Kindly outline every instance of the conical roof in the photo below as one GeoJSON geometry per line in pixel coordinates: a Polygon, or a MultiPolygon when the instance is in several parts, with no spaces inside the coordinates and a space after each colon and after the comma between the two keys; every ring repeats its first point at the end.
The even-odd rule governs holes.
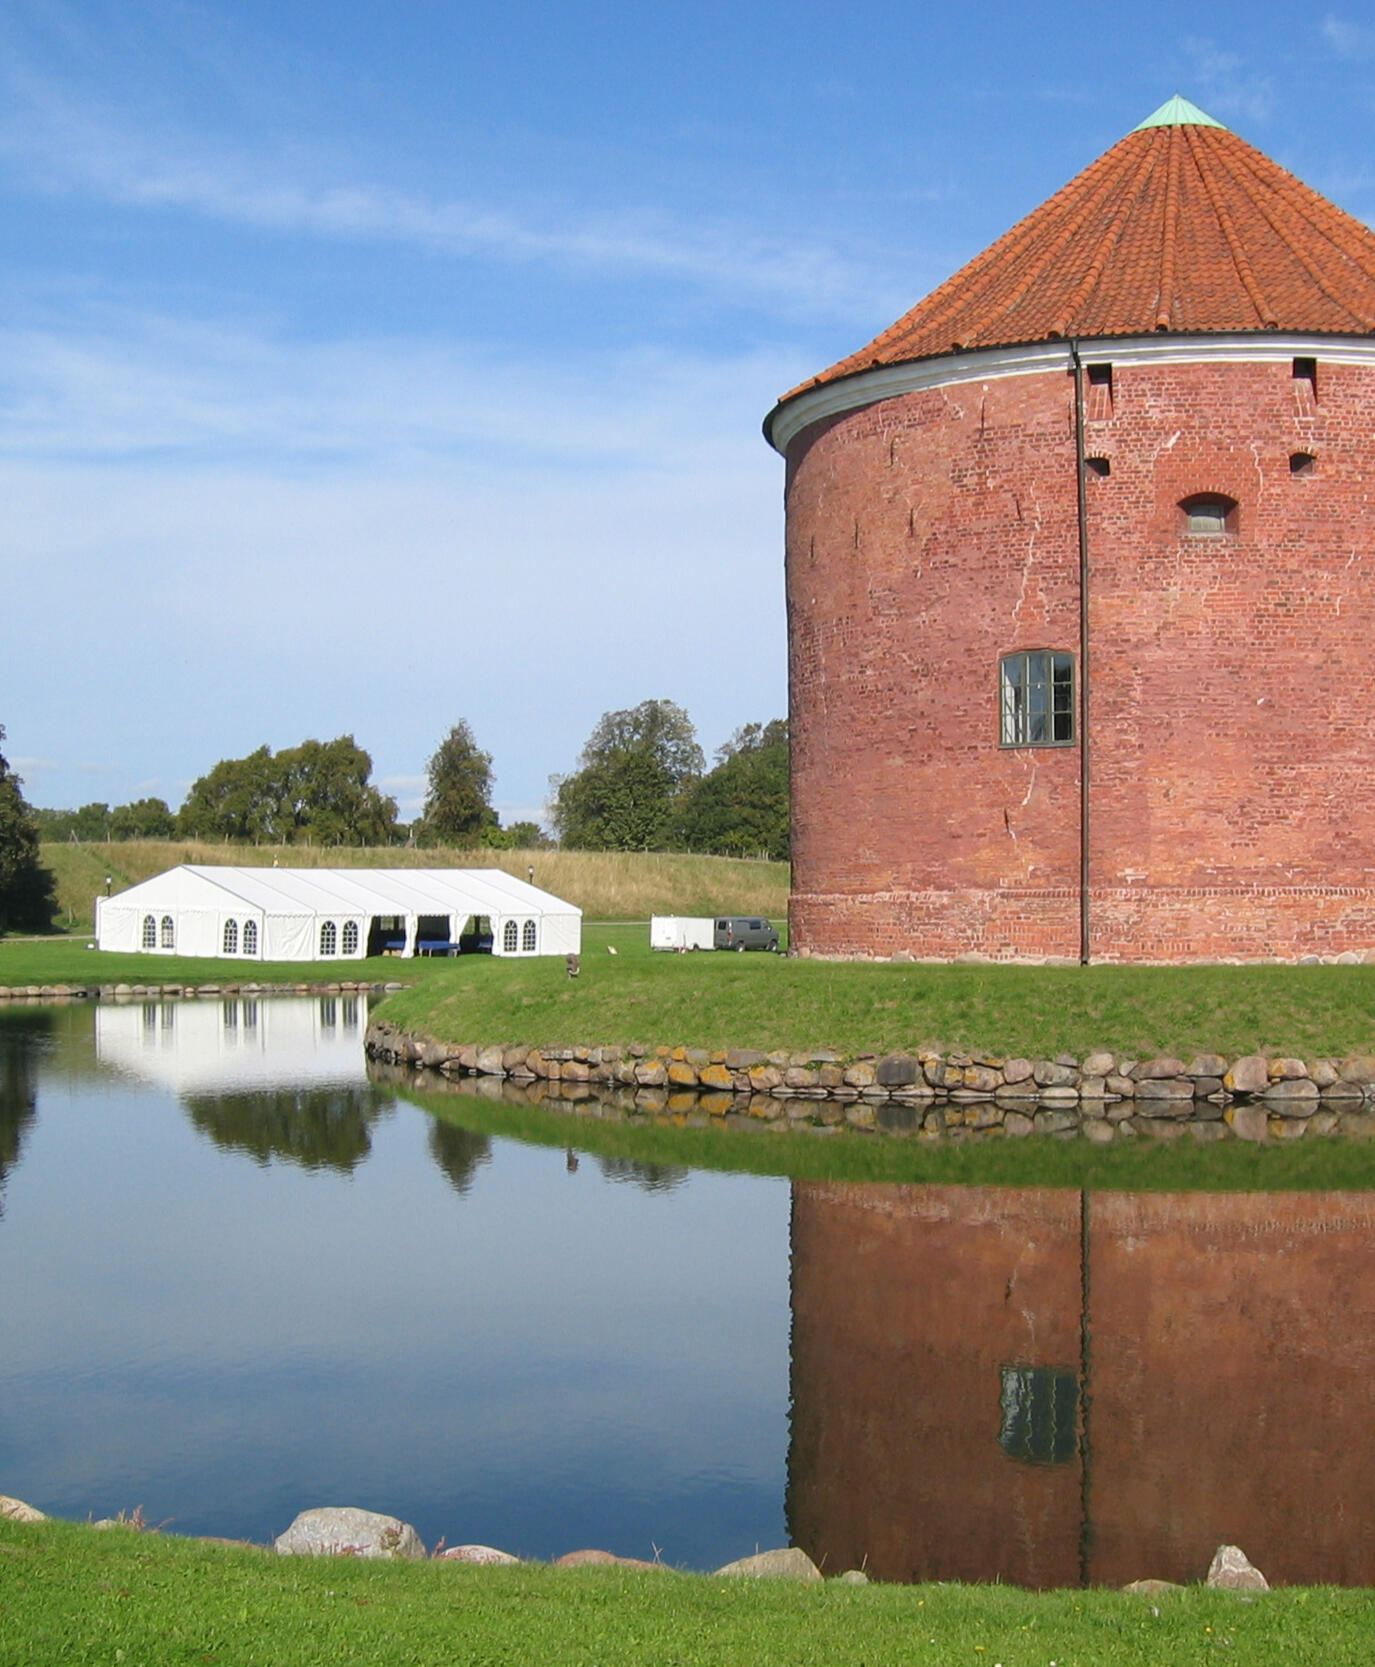
{"type": "Polygon", "coordinates": [[[1094,338],[1166,333],[1261,331],[1356,334],[1375,332],[1375,233],[1186,100],[1176,96],[867,346],[793,391],[793,395],[868,369],[959,351],[1069,338],[1094,338]]]}

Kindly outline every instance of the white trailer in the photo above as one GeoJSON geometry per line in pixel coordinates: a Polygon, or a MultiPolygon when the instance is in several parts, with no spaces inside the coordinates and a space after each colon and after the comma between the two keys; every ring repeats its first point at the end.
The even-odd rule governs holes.
{"type": "Polygon", "coordinates": [[[681,951],[714,949],[715,919],[709,916],[705,918],[660,916],[651,918],[650,929],[651,949],[681,951]]]}

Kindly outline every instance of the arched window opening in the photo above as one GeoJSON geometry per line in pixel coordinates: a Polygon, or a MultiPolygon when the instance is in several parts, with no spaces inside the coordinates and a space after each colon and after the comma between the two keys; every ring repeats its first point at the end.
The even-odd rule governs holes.
{"type": "Polygon", "coordinates": [[[537,940],[536,922],[532,919],[527,919],[524,923],[522,931],[522,949],[528,953],[532,953],[536,950],[537,940]]]}
{"type": "Polygon", "coordinates": [[[1314,472],[1316,461],[1315,455],[1300,451],[1290,455],[1289,464],[1291,475],[1300,476],[1307,476],[1314,472]]]}
{"type": "Polygon", "coordinates": [[[357,953],[359,942],[359,928],[357,922],[351,920],[344,923],[342,930],[342,953],[346,956],[351,956],[357,953]]]}
{"type": "Polygon", "coordinates": [[[243,954],[250,956],[256,956],[258,952],[258,926],[256,920],[246,920],[243,927],[243,954]]]}
{"type": "Polygon", "coordinates": [[[336,956],[338,939],[336,923],[332,921],[326,921],[321,924],[319,942],[319,952],[322,959],[336,956]]]}
{"type": "Polygon", "coordinates": [[[1183,518],[1183,531],[1190,536],[1218,536],[1236,532],[1237,501],[1219,494],[1198,494],[1182,500],[1179,507],[1183,518]]]}
{"type": "Polygon", "coordinates": [[[143,917],[141,945],[144,950],[154,950],[157,946],[157,918],[151,914],[143,917]]]}
{"type": "Polygon", "coordinates": [[[505,952],[510,953],[516,952],[518,945],[518,929],[517,922],[512,919],[505,923],[503,931],[503,947],[505,952]]]}
{"type": "Polygon", "coordinates": [[[1108,478],[1111,473],[1111,464],[1108,458],[1101,456],[1091,456],[1085,458],[1085,465],[1090,474],[1098,478],[1108,478]]]}
{"type": "Polygon", "coordinates": [[[174,917],[165,914],[161,919],[160,940],[161,949],[172,950],[175,946],[175,932],[174,917]]]}
{"type": "Polygon", "coordinates": [[[1038,650],[1004,656],[1000,663],[1000,742],[1006,747],[1067,745],[1074,741],[1074,658],[1069,652],[1038,650]]]}
{"type": "Polygon", "coordinates": [[[224,922],[223,933],[223,954],[228,955],[236,955],[238,951],[238,922],[234,919],[229,919],[224,922]]]}

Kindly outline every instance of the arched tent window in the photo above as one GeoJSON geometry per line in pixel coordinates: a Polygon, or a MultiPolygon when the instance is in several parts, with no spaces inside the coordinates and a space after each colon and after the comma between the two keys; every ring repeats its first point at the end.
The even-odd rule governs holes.
{"type": "Polygon", "coordinates": [[[537,935],[536,922],[532,919],[527,919],[524,923],[522,931],[522,949],[528,953],[532,953],[536,950],[537,942],[537,935]]]}
{"type": "Polygon", "coordinates": [[[143,917],[142,928],[141,946],[143,950],[154,950],[157,946],[157,918],[150,914],[143,917]]]}
{"type": "Polygon", "coordinates": [[[510,919],[505,922],[503,933],[503,948],[506,953],[515,953],[518,947],[518,928],[517,923],[514,919],[510,919]]]}
{"type": "Polygon", "coordinates": [[[236,955],[238,951],[239,932],[237,919],[227,919],[224,924],[222,945],[224,955],[236,955]]]}
{"type": "Polygon", "coordinates": [[[249,919],[244,922],[243,931],[243,953],[248,956],[256,956],[258,952],[258,925],[255,920],[249,919]]]}
{"type": "Polygon", "coordinates": [[[161,929],[160,944],[163,949],[172,950],[175,946],[175,931],[174,920],[171,915],[164,915],[161,920],[161,929]]]}
{"type": "Polygon", "coordinates": [[[342,941],[341,948],[343,956],[351,956],[357,953],[359,942],[359,928],[357,922],[351,920],[344,923],[342,930],[342,941]]]}
{"type": "Polygon", "coordinates": [[[337,952],[337,926],[333,921],[324,921],[320,927],[319,950],[321,958],[329,958],[335,956],[337,952]]]}

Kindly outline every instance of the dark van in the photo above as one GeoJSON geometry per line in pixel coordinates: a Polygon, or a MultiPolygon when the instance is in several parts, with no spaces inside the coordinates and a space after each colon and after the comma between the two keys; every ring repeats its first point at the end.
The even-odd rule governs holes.
{"type": "Polygon", "coordinates": [[[756,949],[776,952],[779,948],[779,935],[768,919],[758,917],[717,917],[715,921],[714,949],[743,951],[756,949]]]}

